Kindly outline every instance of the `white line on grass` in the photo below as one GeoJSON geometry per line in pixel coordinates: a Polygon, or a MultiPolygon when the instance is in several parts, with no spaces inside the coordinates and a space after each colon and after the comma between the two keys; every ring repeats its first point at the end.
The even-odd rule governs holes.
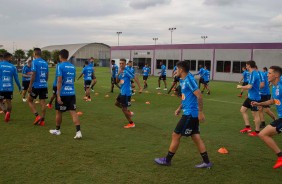
{"type": "Polygon", "coordinates": [[[224,101],[213,99],[206,99],[204,100],[208,100],[212,101],[225,103],[236,104],[243,104],[241,103],[236,102],[224,101]]]}

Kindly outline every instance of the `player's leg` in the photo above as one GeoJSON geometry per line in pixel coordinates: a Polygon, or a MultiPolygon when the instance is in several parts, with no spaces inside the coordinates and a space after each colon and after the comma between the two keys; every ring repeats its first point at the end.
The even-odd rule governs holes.
{"type": "Polygon", "coordinates": [[[195,167],[200,168],[209,168],[213,165],[212,164],[209,160],[208,153],[207,153],[205,145],[200,136],[200,134],[193,134],[191,137],[193,141],[197,147],[200,154],[203,160],[203,162],[202,163],[195,166],[195,167]]]}
{"type": "Polygon", "coordinates": [[[54,135],[59,135],[61,134],[60,127],[61,129],[62,117],[62,111],[58,110],[59,108],[59,106],[57,102],[55,103],[56,105],[55,104],[56,108],[55,106],[56,110],[56,128],[54,129],[49,130],[50,133],[54,135]]]}
{"type": "Polygon", "coordinates": [[[80,122],[77,114],[75,110],[70,110],[70,113],[72,117],[73,123],[75,124],[76,130],[76,134],[74,138],[77,139],[83,138],[82,137],[82,136],[80,128],[80,122]]]}
{"type": "Polygon", "coordinates": [[[246,127],[239,131],[242,133],[251,132],[251,129],[248,115],[247,111],[249,106],[249,102],[247,98],[241,107],[240,110],[240,111],[242,115],[245,125],[245,126],[246,127]]]}
{"type": "Polygon", "coordinates": [[[175,82],[173,82],[171,87],[168,92],[168,95],[170,93],[177,83],[175,82]]]}
{"type": "Polygon", "coordinates": [[[11,110],[12,110],[12,106],[11,99],[7,99],[6,97],[6,106],[7,110],[5,114],[5,122],[9,122],[10,118],[11,110]]]}
{"type": "Polygon", "coordinates": [[[275,115],[271,110],[270,107],[266,107],[265,109],[264,107],[264,112],[270,116],[268,117],[270,117],[274,120],[276,120],[277,119],[275,115]]]}

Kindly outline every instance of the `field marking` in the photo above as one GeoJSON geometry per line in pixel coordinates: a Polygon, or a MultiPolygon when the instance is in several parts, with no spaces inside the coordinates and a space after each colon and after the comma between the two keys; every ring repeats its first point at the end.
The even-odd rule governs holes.
{"type": "Polygon", "coordinates": [[[241,103],[235,102],[225,101],[212,99],[204,99],[207,100],[218,102],[226,103],[233,104],[237,104],[235,105],[239,104],[243,104],[241,103]]]}

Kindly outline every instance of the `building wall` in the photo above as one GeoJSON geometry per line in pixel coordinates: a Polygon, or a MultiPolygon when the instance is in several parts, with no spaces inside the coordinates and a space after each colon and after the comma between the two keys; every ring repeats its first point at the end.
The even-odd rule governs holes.
{"type": "Polygon", "coordinates": [[[268,67],[274,65],[282,66],[282,49],[264,50],[258,49],[253,51],[254,54],[253,59],[255,61],[256,61],[258,68],[261,69],[264,67],[268,67]]]}

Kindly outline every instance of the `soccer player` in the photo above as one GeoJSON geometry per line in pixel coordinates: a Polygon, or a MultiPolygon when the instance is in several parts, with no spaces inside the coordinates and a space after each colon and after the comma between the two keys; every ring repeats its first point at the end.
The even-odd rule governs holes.
{"type": "Polygon", "coordinates": [[[76,69],[74,65],[73,65],[68,61],[69,53],[67,50],[64,49],[60,51],[59,56],[61,62],[58,68],[57,77],[58,77],[57,82],[57,91],[56,112],[56,129],[48,131],[52,134],[55,135],[59,135],[61,134],[60,127],[61,129],[62,117],[62,113],[66,111],[69,111],[72,117],[73,123],[75,124],[76,128],[76,134],[74,138],[74,139],[78,139],[82,138],[82,134],[80,128],[80,122],[78,116],[76,112],[76,100],[74,84],[75,79],[76,75],[76,69]]]}
{"type": "Polygon", "coordinates": [[[174,80],[170,89],[169,88],[168,95],[171,91],[177,84],[180,80],[180,79],[177,75],[176,77],[177,66],[174,66],[172,73],[172,76],[174,80]]]}
{"type": "Polygon", "coordinates": [[[117,82],[121,83],[120,84],[120,93],[116,100],[115,105],[121,109],[129,123],[123,127],[126,128],[134,128],[135,126],[135,125],[131,118],[133,114],[132,112],[128,110],[128,107],[131,106],[131,88],[131,81],[134,77],[134,74],[129,71],[130,70],[125,69],[126,65],[126,60],[124,59],[120,59],[120,68],[118,74],[117,82]]]}
{"type": "Polygon", "coordinates": [[[45,124],[46,104],[45,99],[49,98],[48,97],[48,82],[47,84],[49,71],[47,62],[41,58],[41,49],[39,48],[34,48],[34,50],[33,55],[35,59],[33,60],[31,69],[32,73],[31,79],[29,84],[28,91],[29,94],[28,99],[29,106],[32,112],[35,116],[36,117],[33,124],[35,125],[39,125],[44,126],[45,124]],[[38,96],[40,97],[39,98],[41,106],[41,111],[42,115],[41,117],[36,109],[36,107],[34,101],[37,97],[38,96]]]}
{"type": "MultiPolygon", "coordinates": [[[[133,61],[129,60],[127,64],[128,64],[125,69],[130,71],[134,76],[134,80],[135,81],[132,80],[131,79],[131,84],[132,86],[130,87],[135,88],[134,82],[134,81],[138,84],[139,92],[140,93],[142,93],[142,89],[138,78],[135,74],[135,69],[133,67],[133,61]]],[[[134,91],[132,89],[132,95],[135,95],[134,91]]]]}
{"type": "Polygon", "coordinates": [[[112,67],[111,70],[111,93],[113,93],[114,85],[116,85],[120,90],[120,87],[117,82],[118,67],[115,63],[115,60],[111,60],[112,67]]]}
{"type": "Polygon", "coordinates": [[[181,137],[186,135],[186,137],[190,136],[197,147],[203,160],[203,162],[195,166],[197,168],[208,168],[212,167],[212,163],[210,161],[204,144],[200,136],[199,126],[199,122],[205,119],[203,111],[203,102],[202,95],[192,74],[189,73],[189,67],[188,63],[184,61],[177,62],[177,72],[176,76],[178,76],[181,78],[180,82],[182,94],[182,102],[178,109],[175,111],[175,115],[179,115],[182,108],[183,114],[176,127],[172,135],[172,139],[167,156],[162,158],[156,158],[155,160],[156,164],[168,166],[171,165],[171,161],[179,146],[181,137]]]}
{"type": "Polygon", "coordinates": [[[199,89],[201,89],[201,82],[203,85],[204,81],[204,78],[203,78],[205,70],[202,65],[199,65],[199,69],[200,68],[198,73],[194,74],[194,76],[199,75],[200,75],[199,84],[199,89]]]}
{"type": "Polygon", "coordinates": [[[272,83],[273,84],[272,91],[272,98],[269,100],[262,102],[257,102],[253,101],[250,105],[257,106],[265,106],[275,104],[278,113],[279,119],[274,120],[274,121],[265,127],[258,135],[265,143],[268,147],[274,151],[274,152],[278,157],[276,164],[272,167],[275,169],[281,167],[282,167],[282,152],[281,150],[273,139],[272,137],[275,135],[280,134],[282,130],[282,107],[281,103],[282,99],[282,83],[280,82],[280,78],[282,74],[282,68],[278,66],[272,66],[269,68],[268,75],[268,81],[272,83]]]}
{"type": "Polygon", "coordinates": [[[245,124],[245,128],[239,131],[242,133],[245,133],[250,132],[248,135],[251,136],[257,136],[260,131],[260,120],[259,116],[258,109],[256,106],[252,106],[251,103],[253,101],[259,102],[261,99],[261,97],[259,93],[260,85],[260,78],[258,73],[256,70],[256,65],[255,61],[248,61],[246,64],[246,68],[250,73],[250,80],[248,84],[249,85],[244,86],[240,85],[237,85],[237,89],[249,90],[248,91],[248,98],[246,99],[241,107],[240,111],[244,120],[245,124]],[[255,125],[255,132],[251,132],[251,129],[247,111],[250,108],[254,117],[255,125]]]}
{"type": "Polygon", "coordinates": [[[163,80],[165,87],[163,90],[167,90],[166,77],[166,67],[163,63],[161,60],[160,64],[161,68],[161,71],[157,73],[160,74],[158,81],[158,87],[155,89],[159,89],[157,90],[161,89],[160,86],[160,80],[163,80]]]}
{"type": "Polygon", "coordinates": [[[144,67],[142,69],[143,75],[144,89],[148,87],[147,80],[150,73],[150,67],[149,69],[147,62],[144,67]]]}
{"type": "Polygon", "coordinates": [[[50,99],[49,104],[48,102],[47,106],[50,110],[52,107],[53,100],[56,99],[57,95],[57,81],[58,69],[60,62],[61,61],[59,61],[56,66],[56,70],[55,77],[53,84],[53,91],[52,91],[53,93],[51,98],[50,99]]]}
{"type": "Polygon", "coordinates": [[[91,87],[90,87],[92,92],[94,92],[94,86],[96,85],[97,81],[95,74],[94,59],[93,57],[90,58],[89,67],[90,65],[93,69],[93,74],[92,78],[91,87]]]}
{"type": "Polygon", "coordinates": [[[31,71],[31,65],[32,61],[30,60],[29,59],[26,65],[25,64],[22,70],[22,101],[24,102],[28,101],[26,99],[27,88],[28,89],[31,77],[32,72],[31,71]]]}
{"type": "Polygon", "coordinates": [[[204,93],[204,90],[207,89],[208,90],[207,94],[210,95],[210,89],[208,84],[210,79],[210,72],[207,68],[207,66],[205,66],[204,71],[203,78],[202,76],[203,80],[202,78],[202,83],[204,86],[201,92],[202,93],[204,93]]]}
{"type": "Polygon", "coordinates": [[[82,72],[80,76],[76,79],[79,80],[82,76],[83,74],[84,78],[84,83],[85,95],[84,99],[87,101],[91,101],[90,92],[90,88],[92,80],[92,78],[94,74],[93,67],[91,65],[90,66],[88,61],[85,61],[85,67],[84,67],[82,72]]]}
{"type": "Polygon", "coordinates": [[[4,54],[3,59],[5,59],[0,62],[0,79],[1,77],[0,84],[0,106],[3,111],[4,111],[5,115],[5,122],[9,122],[12,109],[12,103],[11,101],[13,97],[13,89],[14,91],[13,79],[14,79],[17,85],[20,92],[21,94],[21,88],[16,67],[10,63],[9,63],[12,59],[12,54],[11,54],[7,52],[7,53],[4,54]],[[3,102],[3,100],[6,100],[6,106],[3,102]]]}
{"type": "MultiPolygon", "coordinates": [[[[248,85],[250,76],[250,74],[244,65],[242,68],[243,73],[242,71],[242,78],[239,82],[240,84],[243,80],[243,82],[242,86],[244,86],[248,85]]],[[[242,97],[242,95],[244,90],[242,88],[240,95],[239,93],[238,97],[242,97]]]]}

